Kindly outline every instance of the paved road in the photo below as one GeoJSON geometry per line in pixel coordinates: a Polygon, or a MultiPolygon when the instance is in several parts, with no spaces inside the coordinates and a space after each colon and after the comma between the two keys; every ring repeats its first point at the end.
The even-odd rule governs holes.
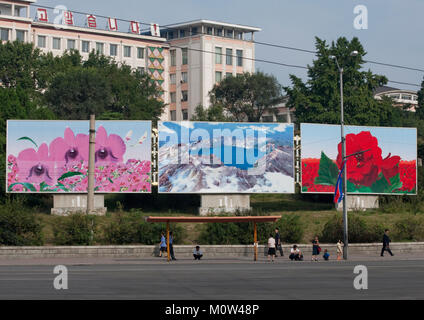
{"type": "Polygon", "coordinates": [[[371,261],[329,262],[289,262],[281,259],[273,264],[263,261],[255,263],[245,260],[219,260],[195,262],[190,260],[181,260],[171,264],[164,261],[153,260],[145,261],[134,259],[121,259],[109,260],[109,264],[78,263],[78,258],[68,262],[69,279],[68,290],[54,290],[53,281],[56,276],[53,272],[55,264],[31,265],[29,260],[25,265],[0,265],[0,299],[147,299],[151,300],[168,299],[176,300],[181,299],[211,300],[224,299],[257,299],[261,300],[276,299],[424,299],[424,260],[392,260],[388,257],[371,261]],[[367,266],[369,275],[369,289],[360,291],[354,290],[353,283],[355,275],[353,271],[354,267],[360,264],[367,266]]]}

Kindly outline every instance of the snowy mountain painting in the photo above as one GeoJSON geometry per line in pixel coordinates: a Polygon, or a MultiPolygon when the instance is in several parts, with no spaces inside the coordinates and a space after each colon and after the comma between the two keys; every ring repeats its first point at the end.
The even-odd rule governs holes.
{"type": "Polygon", "coordinates": [[[294,128],[292,124],[265,123],[222,123],[200,122],[159,122],[159,193],[294,193],[294,173],[293,140],[294,128]]]}

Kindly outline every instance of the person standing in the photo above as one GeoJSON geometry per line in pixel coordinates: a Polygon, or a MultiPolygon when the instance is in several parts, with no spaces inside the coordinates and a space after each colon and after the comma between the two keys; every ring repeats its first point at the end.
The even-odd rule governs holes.
{"type": "Polygon", "coordinates": [[[393,256],[393,254],[390,248],[390,243],[391,241],[388,234],[389,234],[389,229],[385,229],[385,232],[383,236],[383,247],[381,251],[381,255],[383,258],[384,254],[384,251],[388,251],[391,256],[393,256]]]}
{"type": "Polygon", "coordinates": [[[337,243],[337,260],[340,261],[342,257],[343,251],[342,246],[342,242],[340,239],[337,243]]]}
{"type": "Polygon", "coordinates": [[[160,248],[159,257],[162,257],[163,253],[167,251],[166,239],[164,233],[164,232],[161,233],[160,248]]]}
{"type": "Polygon", "coordinates": [[[280,253],[280,256],[284,256],[284,255],[282,247],[281,237],[279,232],[279,228],[275,228],[275,243],[276,241],[275,248],[277,252],[277,249],[280,253]]]}
{"type": "Polygon", "coordinates": [[[321,249],[319,245],[319,241],[318,236],[315,236],[315,238],[312,242],[313,247],[312,250],[312,261],[318,261],[318,259],[317,257],[319,256],[321,249]]]}
{"type": "Polygon", "coordinates": [[[268,240],[268,261],[272,260],[272,262],[274,262],[275,252],[276,254],[275,245],[275,240],[272,234],[270,234],[270,236],[268,240]]]}
{"type": "Polygon", "coordinates": [[[173,234],[174,233],[170,232],[169,241],[170,256],[172,260],[178,260],[175,257],[173,247],[173,234]]]}

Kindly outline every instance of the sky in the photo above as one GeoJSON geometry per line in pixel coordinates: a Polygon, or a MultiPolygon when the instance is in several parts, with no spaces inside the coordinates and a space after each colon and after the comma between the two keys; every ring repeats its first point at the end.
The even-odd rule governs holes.
{"type": "MultiPolygon", "coordinates": [[[[393,156],[397,155],[401,157],[402,161],[409,161],[416,160],[417,156],[417,134],[415,128],[395,128],[375,127],[345,126],[345,134],[357,134],[363,131],[370,131],[371,135],[377,138],[378,142],[378,146],[382,149],[382,157],[385,158],[390,154],[393,156]]],[[[340,125],[307,124],[302,124],[301,128],[302,150],[302,158],[320,158],[322,150],[331,159],[336,160],[338,152],[337,146],[340,142],[340,125]]]]}
{"type": "MultiPolygon", "coordinates": [[[[27,140],[17,140],[23,137],[29,137],[39,146],[45,142],[48,146],[55,138],[64,136],[65,127],[70,127],[76,136],[78,134],[88,134],[89,128],[89,121],[48,121],[48,127],[45,121],[17,121],[8,121],[7,149],[7,153],[18,156],[21,151],[30,148],[35,148],[34,144],[27,140]]],[[[113,134],[118,134],[125,142],[127,135],[131,138],[126,144],[126,152],[124,156],[124,162],[130,159],[147,160],[151,160],[151,122],[147,121],[96,121],[96,130],[100,126],[104,127],[108,135],[113,134]],[[146,133],[147,137],[142,144],[137,143],[146,133]],[[131,135],[127,134],[132,131],[131,135]]]]}
{"type": "MultiPolygon", "coordinates": [[[[283,0],[177,0],[167,0],[157,1],[135,0],[106,1],[102,0],[38,0],[37,4],[49,6],[65,5],[69,10],[79,11],[148,23],[157,23],[164,25],[199,19],[205,19],[258,27],[263,30],[255,35],[255,41],[265,42],[310,50],[314,50],[316,36],[330,43],[342,35],[348,38],[358,37],[367,52],[365,60],[401,65],[424,70],[424,21],[422,17],[424,10],[424,0],[299,0],[295,1],[283,0]],[[368,30],[358,30],[354,28],[354,8],[358,5],[366,5],[368,12],[368,30]]],[[[312,64],[314,54],[256,45],[256,58],[303,66],[312,64]]],[[[369,64],[365,64],[365,69],[384,75],[394,81],[421,84],[424,76],[424,72],[405,70],[369,64]]],[[[291,73],[306,80],[306,70],[286,67],[257,62],[256,69],[274,75],[284,87],[291,85],[289,77],[291,73]]],[[[389,86],[403,89],[418,90],[418,87],[388,83],[389,86]]]]}

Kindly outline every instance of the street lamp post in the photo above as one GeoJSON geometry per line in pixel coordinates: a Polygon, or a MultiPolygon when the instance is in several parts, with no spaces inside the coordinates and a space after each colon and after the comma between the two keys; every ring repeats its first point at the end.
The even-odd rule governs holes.
{"type": "MultiPolygon", "coordinates": [[[[343,226],[344,240],[343,257],[346,261],[348,258],[348,226],[347,203],[347,165],[346,161],[347,157],[346,156],[346,143],[344,131],[344,104],[343,81],[343,74],[344,70],[340,66],[336,56],[333,55],[329,57],[335,60],[339,71],[340,77],[341,116],[341,132],[342,154],[342,164],[344,164],[343,177],[343,226]]],[[[358,55],[358,51],[354,51],[349,55],[356,56],[358,55]]]]}

